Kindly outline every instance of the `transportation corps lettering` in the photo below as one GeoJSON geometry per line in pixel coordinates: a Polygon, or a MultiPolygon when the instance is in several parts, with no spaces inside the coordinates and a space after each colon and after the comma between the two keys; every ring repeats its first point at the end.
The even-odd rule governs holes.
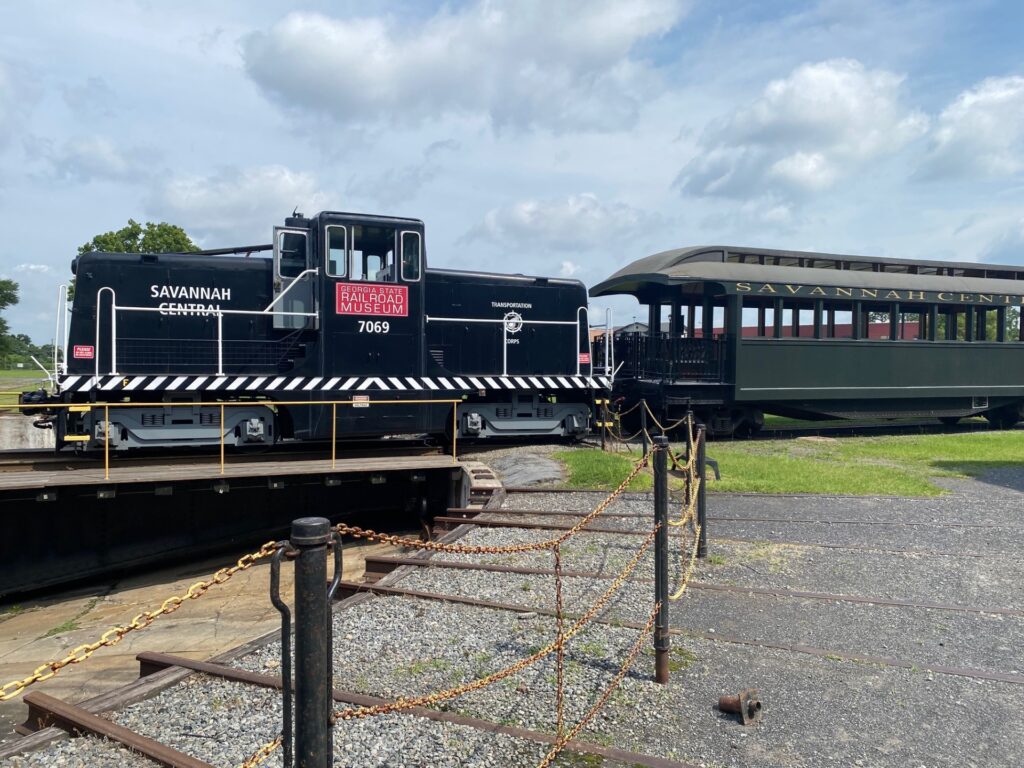
{"type": "Polygon", "coordinates": [[[336,284],[336,315],[362,315],[396,317],[408,317],[408,286],[350,283],[341,282],[336,284]]]}

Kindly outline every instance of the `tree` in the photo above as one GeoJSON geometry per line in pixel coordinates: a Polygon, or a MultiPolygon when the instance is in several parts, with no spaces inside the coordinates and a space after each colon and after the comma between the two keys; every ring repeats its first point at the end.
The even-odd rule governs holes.
{"type": "Polygon", "coordinates": [[[79,254],[95,251],[134,253],[178,253],[199,251],[198,247],[181,227],[164,222],[157,223],[147,222],[144,226],[130,218],[128,224],[120,230],[110,231],[96,236],[89,242],[84,244],[77,249],[79,254]]]}
{"type": "MultiPolygon", "coordinates": [[[[18,291],[19,287],[17,283],[9,279],[0,279],[0,312],[13,305],[18,303],[19,299],[18,291]]],[[[3,347],[3,353],[7,354],[6,346],[6,341],[8,333],[8,325],[5,319],[0,316],[0,343],[3,347]]]]}
{"type": "MultiPolygon", "coordinates": [[[[96,251],[124,253],[182,253],[199,251],[198,247],[182,227],[164,222],[157,223],[147,222],[143,225],[130,218],[127,225],[121,229],[100,234],[78,248],[78,255],[96,251]]],[[[69,286],[68,300],[73,300],[75,287],[73,278],[69,286]]]]}

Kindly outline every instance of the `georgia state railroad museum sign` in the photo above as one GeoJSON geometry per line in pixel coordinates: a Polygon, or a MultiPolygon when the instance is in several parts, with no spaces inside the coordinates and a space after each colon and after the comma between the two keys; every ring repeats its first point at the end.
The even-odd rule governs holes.
{"type": "Polygon", "coordinates": [[[385,285],[369,283],[365,284],[340,282],[336,286],[336,315],[362,315],[396,317],[408,317],[408,288],[404,286],[385,285]]]}

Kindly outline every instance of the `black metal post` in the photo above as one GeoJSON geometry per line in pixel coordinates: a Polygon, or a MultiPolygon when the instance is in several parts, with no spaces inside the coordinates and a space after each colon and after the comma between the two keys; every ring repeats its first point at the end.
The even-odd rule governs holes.
{"type": "Polygon", "coordinates": [[[696,472],[699,479],[697,498],[697,522],[700,527],[700,531],[697,552],[699,559],[707,556],[707,525],[706,502],[706,428],[703,424],[697,427],[696,443],[696,472]]]}
{"type": "Polygon", "coordinates": [[[655,523],[658,527],[655,536],[655,599],[660,605],[654,629],[654,645],[656,665],[655,677],[656,683],[665,684],[669,679],[669,660],[668,656],[670,647],[668,591],[668,484],[667,457],[669,440],[664,436],[654,436],[653,441],[655,523]]]}
{"type": "Polygon", "coordinates": [[[293,520],[290,541],[298,551],[295,566],[295,737],[295,755],[297,768],[327,768],[333,763],[332,729],[329,721],[332,703],[332,651],[329,596],[325,586],[327,575],[326,551],[331,539],[330,523],[326,518],[309,517],[293,520]]]}
{"type": "Polygon", "coordinates": [[[284,768],[293,768],[293,684],[292,671],[291,612],[289,606],[280,598],[280,564],[287,548],[279,547],[272,557],[270,576],[270,592],[271,602],[280,613],[282,618],[281,633],[281,658],[283,713],[282,743],[283,749],[282,764],[284,768]]]}
{"type": "Polygon", "coordinates": [[[642,447],[642,456],[646,457],[648,453],[648,440],[647,417],[647,407],[646,400],[642,400],[640,404],[641,433],[642,447]]]}
{"type": "Polygon", "coordinates": [[[601,406],[600,410],[601,426],[601,449],[602,451],[606,450],[606,436],[608,425],[608,414],[607,399],[603,399],[599,401],[601,406]]]}

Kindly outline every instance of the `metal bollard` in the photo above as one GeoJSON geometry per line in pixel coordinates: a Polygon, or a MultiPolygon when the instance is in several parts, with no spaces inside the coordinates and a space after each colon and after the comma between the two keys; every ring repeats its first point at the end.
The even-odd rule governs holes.
{"type": "Polygon", "coordinates": [[[698,488],[697,501],[697,522],[700,527],[699,539],[697,549],[697,557],[704,558],[707,554],[707,532],[706,487],[705,481],[706,465],[706,428],[703,424],[697,428],[697,449],[696,470],[697,476],[700,480],[698,488]]]}
{"type": "Polygon", "coordinates": [[[656,666],[655,679],[657,683],[666,684],[669,679],[669,660],[668,656],[670,647],[668,584],[668,474],[667,467],[668,439],[663,436],[654,436],[653,443],[655,524],[659,526],[655,536],[655,601],[660,604],[654,630],[654,645],[656,666]]]}
{"type": "Polygon", "coordinates": [[[647,413],[646,400],[642,400],[640,407],[641,429],[642,451],[642,456],[646,457],[649,451],[648,446],[647,413]]]}
{"type": "Polygon", "coordinates": [[[293,520],[289,542],[299,551],[295,563],[295,753],[297,768],[328,768],[333,762],[332,728],[329,721],[333,699],[331,623],[330,599],[325,586],[327,575],[326,551],[331,539],[330,523],[326,518],[309,517],[293,520]]]}

